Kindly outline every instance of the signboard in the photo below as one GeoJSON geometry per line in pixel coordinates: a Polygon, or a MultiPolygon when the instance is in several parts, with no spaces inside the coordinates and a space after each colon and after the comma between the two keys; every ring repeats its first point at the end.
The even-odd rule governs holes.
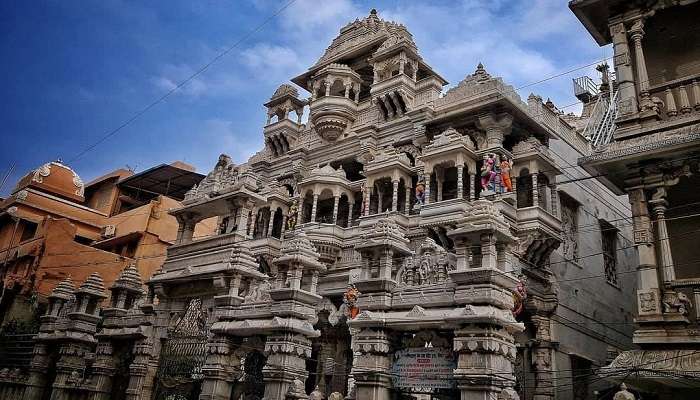
{"type": "Polygon", "coordinates": [[[409,348],[395,352],[392,368],[394,387],[399,388],[424,389],[448,389],[454,387],[453,372],[456,367],[454,355],[451,349],[445,348],[432,348],[422,347],[420,348],[409,348]]]}

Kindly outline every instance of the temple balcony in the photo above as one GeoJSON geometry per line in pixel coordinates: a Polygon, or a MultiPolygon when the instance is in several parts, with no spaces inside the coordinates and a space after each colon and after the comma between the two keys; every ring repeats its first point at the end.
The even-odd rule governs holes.
{"type": "Polygon", "coordinates": [[[304,126],[304,125],[285,118],[264,127],[263,131],[266,144],[274,156],[280,156],[286,153],[293,146],[304,126]]]}
{"type": "Polygon", "coordinates": [[[412,102],[416,95],[416,83],[411,76],[403,74],[398,74],[372,85],[370,92],[373,98],[386,95],[395,92],[402,92],[407,97],[403,100],[410,100],[412,106],[412,102]]]}
{"type": "Polygon", "coordinates": [[[310,106],[310,120],[319,135],[324,139],[328,141],[334,141],[341,137],[353,123],[357,117],[358,111],[358,106],[356,102],[348,98],[336,96],[325,96],[313,101],[310,106]]]}

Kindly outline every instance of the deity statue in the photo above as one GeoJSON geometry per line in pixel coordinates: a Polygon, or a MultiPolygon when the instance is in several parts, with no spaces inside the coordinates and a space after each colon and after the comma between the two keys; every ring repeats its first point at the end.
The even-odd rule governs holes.
{"type": "Polygon", "coordinates": [[[350,319],[354,319],[359,312],[359,308],[355,305],[359,297],[360,293],[357,289],[354,284],[349,284],[346,291],[343,296],[343,303],[340,308],[345,316],[350,319]]]}
{"type": "Polygon", "coordinates": [[[516,286],[513,295],[514,305],[512,313],[515,318],[523,311],[524,306],[524,302],[527,297],[527,290],[525,284],[525,277],[521,275],[520,280],[516,286]]]}
{"type": "Polygon", "coordinates": [[[512,192],[513,190],[511,177],[510,172],[513,166],[513,161],[504,157],[500,164],[500,172],[501,180],[503,187],[503,191],[508,192],[512,192]]]}
{"type": "Polygon", "coordinates": [[[635,400],[635,398],[634,394],[628,391],[626,386],[623,382],[620,386],[620,391],[619,391],[614,395],[613,400],[635,400]]]}
{"type": "Polygon", "coordinates": [[[287,214],[287,230],[294,230],[296,226],[297,222],[298,210],[298,205],[297,200],[294,200],[294,201],[290,207],[287,214]]]}
{"type": "Polygon", "coordinates": [[[484,156],[483,164],[481,168],[481,185],[483,190],[493,190],[493,187],[496,174],[494,170],[495,168],[495,158],[493,154],[488,154],[484,156]]]}
{"type": "Polygon", "coordinates": [[[425,185],[423,181],[420,181],[416,184],[415,193],[417,204],[421,205],[425,204],[425,185]]]}
{"type": "Polygon", "coordinates": [[[313,392],[309,395],[309,400],[323,400],[324,398],[324,396],[322,392],[320,391],[318,386],[317,385],[313,392]]]}

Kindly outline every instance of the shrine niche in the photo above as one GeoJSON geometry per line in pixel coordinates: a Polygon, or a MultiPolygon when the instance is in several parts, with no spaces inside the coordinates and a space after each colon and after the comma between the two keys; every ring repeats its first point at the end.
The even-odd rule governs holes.
{"type": "Polygon", "coordinates": [[[449,272],[455,269],[456,265],[456,257],[453,253],[448,253],[444,248],[440,246],[432,239],[426,238],[424,242],[418,247],[415,256],[405,258],[400,269],[398,270],[396,279],[398,283],[399,288],[404,287],[430,285],[446,282],[449,272]]]}

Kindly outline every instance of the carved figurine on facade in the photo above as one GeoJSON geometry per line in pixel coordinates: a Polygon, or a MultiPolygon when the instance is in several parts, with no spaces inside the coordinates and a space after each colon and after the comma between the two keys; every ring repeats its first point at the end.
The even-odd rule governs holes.
{"type": "Polygon", "coordinates": [[[287,230],[294,230],[296,227],[298,215],[298,204],[297,200],[294,200],[294,201],[290,207],[287,214],[287,230]]]}
{"type": "Polygon", "coordinates": [[[513,292],[514,307],[513,308],[513,316],[516,317],[523,311],[524,307],[524,303],[527,297],[527,289],[525,285],[525,277],[521,275],[520,280],[517,284],[513,292]]]}
{"type": "Polygon", "coordinates": [[[689,313],[689,309],[693,306],[690,300],[683,292],[667,292],[664,297],[663,304],[664,312],[669,313],[676,312],[683,315],[687,315],[689,313]]]}
{"type": "Polygon", "coordinates": [[[359,297],[360,293],[354,284],[349,284],[346,291],[343,296],[343,303],[340,309],[343,313],[348,319],[354,319],[359,313],[359,309],[356,305],[357,301],[359,297]]]}
{"type": "Polygon", "coordinates": [[[425,203],[425,184],[423,181],[419,181],[416,185],[415,191],[416,205],[424,205],[425,203]]]}
{"type": "Polygon", "coordinates": [[[630,392],[627,389],[626,385],[623,382],[620,386],[620,390],[614,395],[613,400],[635,400],[635,395],[630,392]]]}
{"type": "Polygon", "coordinates": [[[493,191],[495,188],[494,186],[496,174],[495,169],[495,156],[492,154],[484,155],[483,164],[481,168],[481,182],[482,190],[489,190],[493,191]]]}

